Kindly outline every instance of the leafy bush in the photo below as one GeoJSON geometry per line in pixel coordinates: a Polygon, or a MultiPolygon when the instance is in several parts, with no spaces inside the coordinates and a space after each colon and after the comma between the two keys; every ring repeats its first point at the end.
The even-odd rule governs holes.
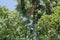
{"type": "Polygon", "coordinates": [[[17,12],[15,11],[10,11],[4,7],[0,7],[0,40],[19,40],[20,34],[23,33],[23,29],[22,32],[20,32],[22,27],[23,27],[21,23],[22,23],[21,18],[17,12]]]}
{"type": "Polygon", "coordinates": [[[38,36],[40,40],[58,40],[59,39],[60,40],[60,6],[56,6],[58,7],[53,8],[54,13],[50,15],[43,15],[39,20],[37,25],[39,26],[35,28],[39,29],[37,30],[40,32],[38,34],[41,36],[38,36]]]}

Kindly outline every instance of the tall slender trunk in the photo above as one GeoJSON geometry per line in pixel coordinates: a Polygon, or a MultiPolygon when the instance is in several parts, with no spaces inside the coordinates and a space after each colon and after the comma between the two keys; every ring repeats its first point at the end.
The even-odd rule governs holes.
{"type": "MultiPolygon", "coordinates": [[[[33,0],[32,2],[34,3],[32,3],[34,8],[33,19],[33,24],[35,24],[36,24],[37,20],[36,19],[36,15],[35,17],[36,13],[36,9],[38,2],[37,4],[37,0],[33,0]]],[[[38,40],[37,34],[37,30],[35,28],[34,32],[34,36],[33,39],[36,40],[38,40]]],[[[35,26],[36,25],[34,25],[34,26],[35,26]]]]}
{"type": "Polygon", "coordinates": [[[35,30],[34,33],[34,40],[38,40],[37,34],[37,30],[35,30]]]}

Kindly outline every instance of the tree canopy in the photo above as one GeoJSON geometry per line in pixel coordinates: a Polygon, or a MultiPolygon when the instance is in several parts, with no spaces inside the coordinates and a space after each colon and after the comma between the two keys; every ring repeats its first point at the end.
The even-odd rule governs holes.
{"type": "Polygon", "coordinates": [[[2,8],[0,5],[0,40],[60,40],[60,0],[16,0],[18,4],[16,5],[16,9],[12,11],[10,11],[5,7],[3,6],[2,8]]]}

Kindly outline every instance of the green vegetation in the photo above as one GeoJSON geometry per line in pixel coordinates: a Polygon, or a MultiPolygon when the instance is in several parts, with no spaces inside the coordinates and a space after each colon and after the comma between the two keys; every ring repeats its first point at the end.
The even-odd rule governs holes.
{"type": "Polygon", "coordinates": [[[38,1],[26,0],[19,0],[21,1],[17,0],[18,4],[16,7],[16,10],[10,11],[5,7],[0,7],[0,40],[35,40],[34,38],[36,35],[37,34],[37,38],[39,38],[37,40],[60,40],[60,0],[52,0],[48,1],[48,0],[43,1],[42,5],[38,4],[42,1],[36,0],[38,1]],[[33,19],[34,20],[32,16],[34,16],[34,15],[38,18],[37,22],[34,27],[32,31],[33,32],[29,32],[31,31],[31,27],[33,25],[29,23],[33,23],[33,19]],[[33,10],[37,12],[32,12],[36,14],[31,15],[33,14],[30,15],[29,12],[29,7],[30,9],[33,5],[34,6],[37,5],[35,8],[37,8],[33,10]],[[37,32],[38,33],[34,34],[36,29],[37,32]],[[36,4],[33,3],[37,2],[36,3],[36,4]],[[27,19],[24,19],[25,18],[27,19]]]}

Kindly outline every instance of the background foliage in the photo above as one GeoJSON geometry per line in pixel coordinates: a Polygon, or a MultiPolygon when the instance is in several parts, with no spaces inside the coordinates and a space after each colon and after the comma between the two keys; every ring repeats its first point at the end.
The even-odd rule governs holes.
{"type": "MultiPolygon", "coordinates": [[[[38,38],[38,40],[60,40],[60,0],[57,0],[57,3],[55,1],[56,1],[56,0],[51,0],[51,1],[49,1],[51,4],[50,6],[52,5],[52,8],[50,8],[52,10],[52,14],[50,15],[47,14],[46,9],[48,8],[46,6],[47,5],[46,3],[48,3],[48,0],[47,1],[44,1],[44,3],[42,3],[42,5],[39,4],[40,2],[39,0],[37,2],[38,4],[37,5],[38,5],[38,9],[37,9],[36,15],[38,15],[39,18],[36,25],[35,26],[32,33],[30,33],[31,23],[33,21],[33,19],[30,19],[28,20],[28,18],[30,18],[31,17],[31,15],[30,16],[28,16],[29,14],[28,14],[28,11],[30,7],[32,5],[32,2],[28,0],[22,0],[20,1],[20,0],[17,0],[18,3],[18,5],[16,5],[16,10],[10,11],[6,7],[0,7],[0,40],[33,40],[33,38],[35,36],[33,32],[34,32],[34,30],[37,30],[37,38],[38,38]],[[21,3],[22,2],[22,3],[21,3]],[[30,2],[31,2],[31,3],[30,2]],[[38,3],[39,2],[39,3],[38,3]],[[55,3],[54,2],[55,2],[55,3]]],[[[50,12],[49,13],[50,13],[50,12]]]]}

